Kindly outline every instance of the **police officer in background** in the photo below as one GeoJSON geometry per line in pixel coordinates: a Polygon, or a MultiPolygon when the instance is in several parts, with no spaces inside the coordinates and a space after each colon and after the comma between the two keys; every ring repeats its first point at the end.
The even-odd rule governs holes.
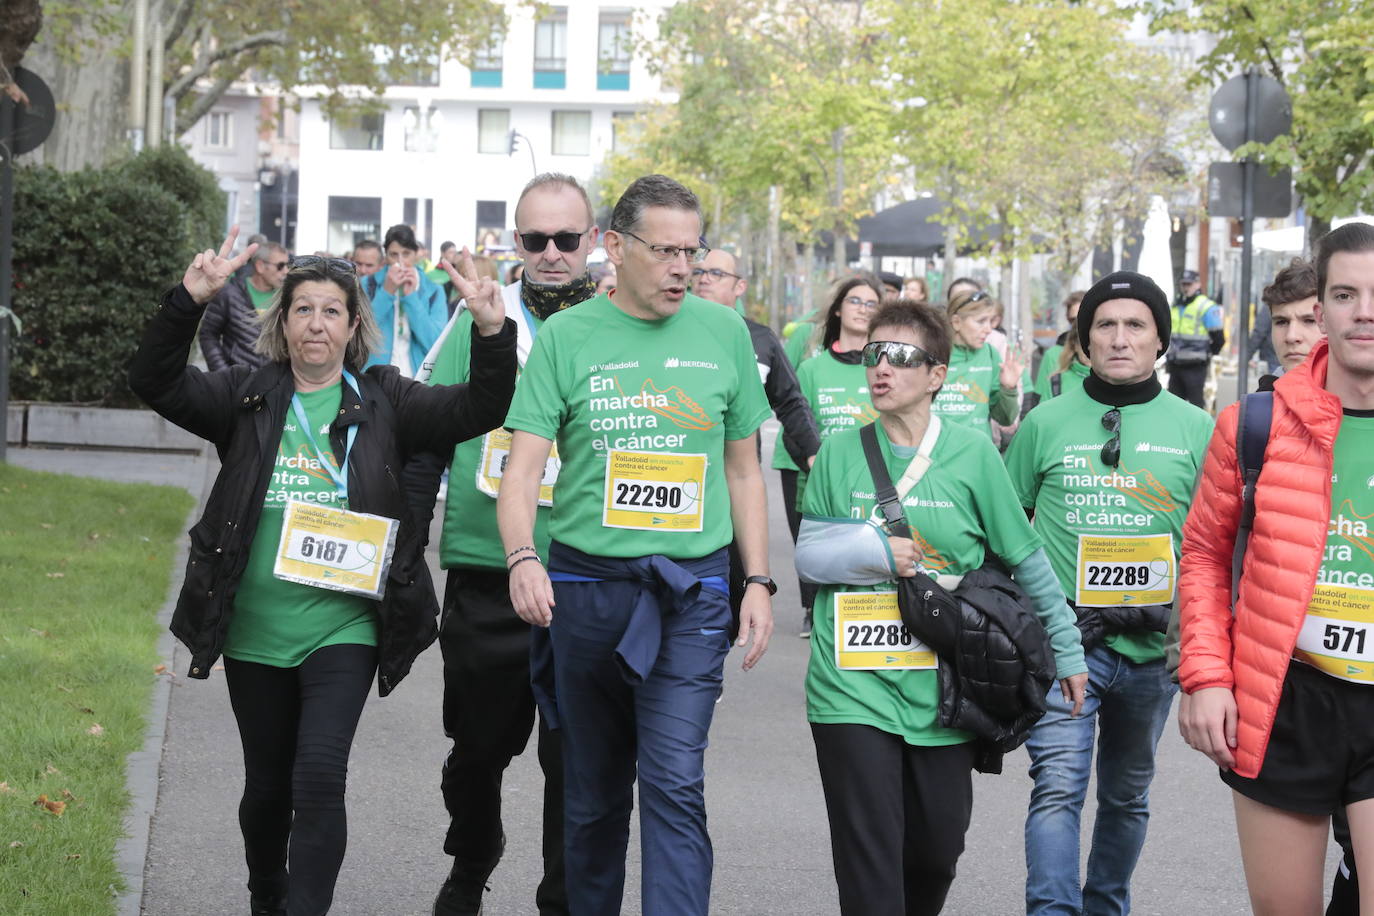
{"type": "Polygon", "coordinates": [[[1171,345],[1166,356],[1166,364],[1169,376],[1168,391],[1205,409],[1204,390],[1211,358],[1221,351],[1225,343],[1221,307],[1202,292],[1199,273],[1186,269],[1180,277],[1180,292],[1174,304],[1172,319],[1173,327],[1171,345]]]}

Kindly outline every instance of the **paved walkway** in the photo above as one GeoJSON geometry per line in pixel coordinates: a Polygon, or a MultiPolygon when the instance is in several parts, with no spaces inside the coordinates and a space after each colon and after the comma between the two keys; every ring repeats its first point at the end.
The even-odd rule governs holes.
{"type": "MultiPolygon", "coordinates": [[[[797,638],[797,588],[775,475],[769,472],[772,567],[781,587],[775,606],[780,629],[765,660],[751,673],[740,672],[738,649],[728,662],[726,690],[713,727],[708,762],[707,803],[716,856],[712,914],[803,916],[838,913],[824,807],[801,692],[810,643],[797,638]]],[[[440,848],[447,821],[438,792],[439,769],[446,749],[440,723],[441,659],[436,648],[422,655],[409,679],[388,699],[371,698],[364,712],[352,758],[349,793],[350,837],[333,913],[343,916],[420,916],[427,913],[449,863],[440,848]]],[[[161,771],[156,785],[156,809],[146,856],[141,910],[135,903],[127,914],[237,913],[246,910],[245,874],[235,812],[242,781],[240,750],[221,670],[205,681],[186,680],[187,653],[179,646],[165,657],[179,674],[169,682],[164,733],[155,707],[150,733],[162,739],[161,771]]],[[[1248,914],[1228,792],[1202,757],[1185,747],[1171,721],[1161,742],[1150,837],[1135,876],[1133,912],[1145,916],[1248,914]]],[[[1003,776],[975,776],[975,808],[965,854],[945,913],[984,916],[1024,912],[1022,828],[1029,787],[1024,752],[1010,754],[1003,776]]],[[[508,854],[492,877],[487,916],[530,915],[540,867],[537,853],[541,782],[532,750],[513,764],[504,790],[508,854]]],[[[109,453],[45,454],[10,451],[13,463],[113,478],[175,483],[199,494],[209,463],[175,456],[135,458],[109,453]]],[[[638,854],[633,838],[625,913],[638,913],[638,854]]],[[[136,808],[153,800],[135,797],[136,808]]]]}

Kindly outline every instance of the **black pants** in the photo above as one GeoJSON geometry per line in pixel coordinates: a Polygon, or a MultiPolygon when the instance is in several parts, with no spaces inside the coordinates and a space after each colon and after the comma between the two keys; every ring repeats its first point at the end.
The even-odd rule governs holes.
{"type": "Polygon", "coordinates": [[[314,916],[328,912],[346,847],[347,832],[345,798],[348,759],[357,724],[377,666],[377,650],[370,646],[347,644],[319,648],[293,669],[226,658],[225,667],[230,698],[242,741],[246,777],[239,815],[249,873],[249,892],[260,898],[287,897],[289,916],[314,916]]]}
{"type": "MultiPolygon", "coordinates": [[[[502,775],[514,757],[524,752],[535,718],[535,705],[530,685],[529,655],[530,627],[517,616],[509,602],[508,573],[495,570],[449,570],[439,639],[444,663],[443,725],[453,744],[443,767],[441,789],[451,822],[444,844],[445,853],[476,869],[499,860],[504,835],[501,814],[502,775]]],[[[537,756],[545,778],[542,841],[544,876],[535,895],[540,914],[567,913],[563,850],[563,772],[560,733],[548,730],[540,719],[537,756]]]]}
{"type": "MultiPolygon", "coordinates": [[[[797,505],[797,495],[799,471],[779,469],[781,490],[789,528],[794,545],[797,541],[802,516],[801,507],[797,505]]],[[[814,606],[814,601],[819,589],[818,585],[804,582],[798,579],[802,607],[809,610],[814,606]]]]}
{"type": "Polygon", "coordinates": [[[1209,363],[1183,366],[1168,363],[1169,378],[1168,391],[1201,408],[1206,409],[1204,393],[1209,363]]]}
{"type": "Polygon", "coordinates": [[[963,850],[972,810],[972,771],[975,755],[974,743],[937,747],[920,747],[907,744],[901,737],[864,724],[811,724],[827,809],[841,913],[847,916],[923,916],[940,913],[955,875],[957,861],[963,850]]]}
{"type": "Polygon", "coordinates": [[[1347,815],[1342,807],[1333,816],[1333,832],[1335,840],[1342,849],[1343,855],[1333,880],[1332,895],[1326,911],[1326,916],[1359,916],[1359,887],[1347,815]],[[1348,877],[1343,873],[1342,868],[1348,869],[1349,873],[1348,877]]]}

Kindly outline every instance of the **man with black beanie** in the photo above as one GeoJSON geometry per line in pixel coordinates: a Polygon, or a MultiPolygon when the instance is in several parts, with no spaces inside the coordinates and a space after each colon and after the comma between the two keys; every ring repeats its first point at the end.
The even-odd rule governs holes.
{"type": "Polygon", "coordinates": [[[1082,297],[1075,330],[1092,367],[1081,389],[1069,390],[1029,412],[1005,456],[1008,472],[1078,619],[1089,674],[1088,699],[1076,719],[1056,688],[1047,697],[1048,713],[1035,725],[1027,742],[1034,782],[1025,830],[1027,914],[1128,912],[1131,876],[1145,840],[1155,750],[1176,691],[1165,667],[1164,637],[1177,574],[1183,523],[1191,502],[1194,482],[1212,430],[1211,416],[1162,389],[1153,366],[1170,342],[1171,316],[1166,294],[1148,277],[1124,270],[1103,278],[1082,297]],[[1094,742],[1098,743],[1096,825],[1085,880],[1079,878],[1080,819],[1093,765],[1094,742]]]}

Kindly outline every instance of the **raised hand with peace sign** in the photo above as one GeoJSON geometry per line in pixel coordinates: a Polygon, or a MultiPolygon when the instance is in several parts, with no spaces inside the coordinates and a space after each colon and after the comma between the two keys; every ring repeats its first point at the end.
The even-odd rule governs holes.
{"type": "Polygon", "coordinates": [[[238,255],[230,257],[239,232],[239,227],[234,224],[217,253],[211,248],[196,255],[183,276],[182,283],[194,301],[203,306],[216,296],[231,276],[249,260],[259,247],[255,242],[238,255]]]}
{"type": "Polygon", "coordinates": [[[471,313],[479,335],[484,337],[494,335],[500,331],[505,321],[505,309],[499,284],[490,278],[478,276],[469,249],[465,246],[462,252],[459,271],[442,258],[438,263],[450,277],[466,304],[467,309],[471,313]]]}

